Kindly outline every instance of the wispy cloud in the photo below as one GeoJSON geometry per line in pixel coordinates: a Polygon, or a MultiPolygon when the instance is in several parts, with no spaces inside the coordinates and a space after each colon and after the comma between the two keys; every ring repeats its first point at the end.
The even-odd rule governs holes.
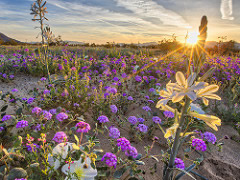
{"type": "Polygon", "coordinates": [[[130,10],[137,15],[141,17],[151,17],[159,19],[164,25],[168,25],[181,27],[186,28],[190,28],[191,26],[185,21],[183,17],[173,11],[170,10],[165,8],[162,6],[151,0],[115,0],[119,6],[123,6],[125,8],[130,10]]]}

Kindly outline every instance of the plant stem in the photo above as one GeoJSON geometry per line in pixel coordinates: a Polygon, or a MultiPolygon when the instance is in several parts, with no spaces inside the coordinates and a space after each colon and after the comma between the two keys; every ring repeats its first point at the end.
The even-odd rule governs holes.
{"type": "Polygon", "coordinates": [[[173,146],[171,150],[170,160],[169,161],[168,166],[164,175],[164,180],[170,180],[171,178],[174,165],[176,156],[179,148],[180,136],[180,134],[182,130],[183,124],[184,126],[185,114],[186,114],[188,109],[190,105],[190,99],[187,97],[186,96],[185,103],[182,109],[181,116],[179,123],[179,127],[177,129],[174,141],[173,146]]]}

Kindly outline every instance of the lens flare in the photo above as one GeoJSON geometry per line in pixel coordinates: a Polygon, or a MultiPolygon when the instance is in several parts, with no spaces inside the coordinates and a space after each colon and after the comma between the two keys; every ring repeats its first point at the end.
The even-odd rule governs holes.
{"type": "Polygon", "coordinates": [[[199,33],[197,32],[190,32],[188,35],[187,42],[188,44],[192,44],[192,45],[197,43],[198,41],[198,37],[199,33]]]}

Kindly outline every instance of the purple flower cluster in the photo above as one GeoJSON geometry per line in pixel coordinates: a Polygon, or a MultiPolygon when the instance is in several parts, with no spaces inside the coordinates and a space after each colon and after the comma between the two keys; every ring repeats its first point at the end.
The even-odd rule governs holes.
{"type": "Polygon", "coordinates": [[[112,113],[116,114],[118,110],[117,106],[115,105],[111,105],[110,108],[112,112],[112,113]]]}
{"type": "Polygon", "coordinates": [[[42,109],[38,107],[34,107],[32,110],[32,114],[34,114],[39,115],[42,111],[42,109]]]}
{"type": "Polygon", "coordinates": [[[49,111],[52,115],[57,114],[57,110],[55,109],[50,109],[49,111]]]}
{"type": "Polygon", "coordinates": [[[39,80],[41,81],[45,81],[48,80],[44,77],[43,77],[39,80]]]}
{"type": "Polygon", "coordinates": [[[138,152],[136,148],[132,146],[130,146],[126,149],[125,154],[125,155],[129,157],[129,156],[133,156],[131,157],[136,158],[138,156],[138,152]]]}
{"type": "Polygon", "coordinates": [[[40,149],[40,146],[34,143],[30,145],[26,145],[27,150],[30,152],[36,152],[39,147],[40,149]]]}
{"type": "Polygon", "coordinates": [[[109,120],[107,116],[103,115],[102,115],[100,116],[99,116],[97,120],[101,123],[105,123],[110,121],[109,120]]]}
{"type": "Polygon", "coordinates": [[[11,119],[13,117],[10,115],[5,115],[2,117],[2,121],[6,121],[11,119]]]}
{"type": "Polygon", "coordinates": [[[28,126],[28,121],[22,120],[18,122],[17,121],[16,128],[23,128],[28,126]]]}
{"type": "Polygon", "coordinates": [[[31,97],[27,100],[27,104],[32,104],[33,103],[35,98],[31,97]]]}
{"type": "Polygon", "coordinates": [[[192,140],[192,146],[196,148],[196,150],[205,151],[206,151],[207,147],[205,143],[202,139],[200,139],[196,138],[192,140]]]}
{"type": "Polygon", "coordinates": [[[155,90],[154,88],[150,88],[149,91],[150,92],[152,93],[156,91],[155,90]]]}
{"type": "Polygon", "coordinates": [[[52,116],[53,115],[49,112],[45,110],[43,111],[42,112],[43,118],[47,120],[51,120],[52,116]]]}
{"type": "Polygon", "coordinates": [[[130,141],[128,140],[124,137],[122,138],[117,139],[117,146],[121,148],[122,151],[124,151],[128,149],[130,145],[130,141]]]}
{"type": "Polygon", "coordinates": [[[142,77],[138,75],[135,77],[135,79],[137,82],[141,82],[142,81],[142,77]]]}
{"type": "Polygon", "coordinates": [[[91,128],[89,124],[85,122],[81,121],[76,124],[77,129],[76,132],[81,133],[88,133],[88,132],[91,128]]]}
{"type": "Polygon", "coordinates": [[[185,168],[184,161],[179,158],[175,158],[175,167],[180,169],[184,169],[185,168]]]}
{"type": "Polygon", "coordinates": [[[112,167],[112,165],[115,169],[117,164],[117,159],[116,155],[110,152],[106,152],[104,156],[102,157],[101,161],[105,161],[106,165],[110,167],[112,167]]]}
{"type": "Polygon", "coordinates": [[[142,123],[146,120],[143,118],[139,118],[137,119],[139,123],[142,123]]]}
{"type": "Polygon", "coordinates": [[[215,144],[215,143],[217,139],[215,135],[213,133],[209,132],[205,132],[204,134],[203,132],[203,138],[207,141],[213,144],[215,144]]]}
{"type": "Polygon", "coordinates": [[[140,132],[145,133],[147,133],[148,129],[148,126],[147,126],[143,124],[139,124],[137,128],[140,132]]]}
{"type": "Polygon", "coordinates": [[[138,119],[134,116],[130,116],[128,119],[129,122],[134,125],[138,122],[138,119]]]}
{"type": "Polygon", "coordinates": [[[142,109],[148,112],[149,111],[151,111],[151,108],[149,106],[146,106],[142,107],[142,109]]]}
{"type": "Polygon", "coordinates": [[[133,101],[133,97],[132,96],[128,96],[127,100],[128,98],[128,100],[133,101]]]}
{"type": "Polygon", "coordinates": [[[12,92],[18,92],[18,89],[15,88],[10,91],[12,92]]]}
{"type": "Polygon", "coordinates": [[[61,132],[58,132],[55,134],[53,139],[52,140],[58,143],[68,142],[66,141],[68,141],[67,136],[64,132],[60,131],[61,132]]]}
{"type": "Polygon", "coordinates": [[[166,118],[174,118],[174,113],[170,111],[164,111],[163,113],[166,118]]]}
{"type": "Polygon", "coordinates": [[[157,124],[161,124],[161,118],[160,118],[157,116],[153,116],[152,118],[153,122],[157,124]]]}
{"type": "Polygon", "coordinates": [[[56,118],[58,121],[62,121],[68,119],[68,115],[66,113],[62,112],[56,115],[56,118]]]}
{"type": "Polygon", "coordinates": [[[0,126],[0,131],[1,133],[4,129],[4,127],[0,126]]]}
{"type": "Polygon", "coordinates": [[[119,132],[118,128],[114,127],[110,127],[109,130],[109,136],[112,138],[116,139],[120,137],[120,130],[119,132]]]}

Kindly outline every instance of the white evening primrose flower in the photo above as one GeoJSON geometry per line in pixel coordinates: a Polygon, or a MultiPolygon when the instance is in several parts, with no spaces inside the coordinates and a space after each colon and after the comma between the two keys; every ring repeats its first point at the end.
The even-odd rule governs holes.
{"type": "MultiPolygon", "coordinates": [[[[91,163],[91,159],[89,157],[85,157],[85,159],[84,161],[81,157],[78,161],[74,161],[69,167],[69,164],[65,164],[62,168],[62,172],[66,175],[70,174],[71,178],[71,180],[79,180],[77,179],[86,180],[94,180],[95,176],[97,176],[97,170],[92,168],[90,164],[91,163]]],[[[70,178],[66,177],[66,180],[70,178]]]]}

